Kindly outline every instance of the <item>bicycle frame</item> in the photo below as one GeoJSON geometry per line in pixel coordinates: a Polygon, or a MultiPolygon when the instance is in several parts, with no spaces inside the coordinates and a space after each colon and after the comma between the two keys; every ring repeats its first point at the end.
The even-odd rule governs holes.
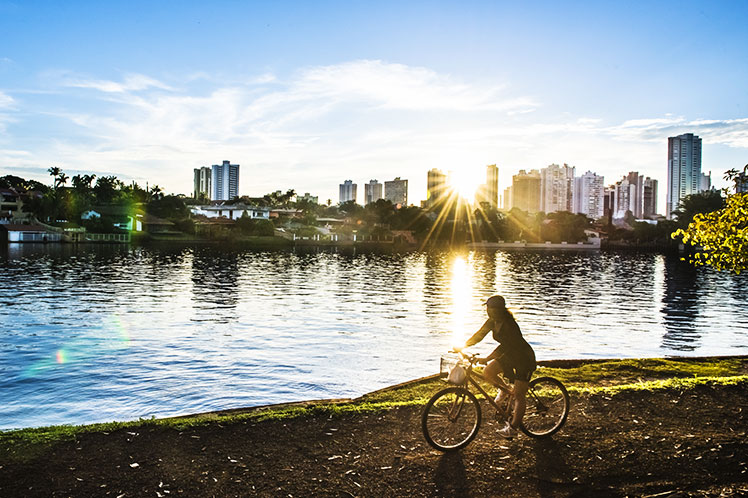
{"type": "MultiPolygon", "coordinates": [[[[500,412],[504,411],[495,401],[494,397],[490,396],[478,383],[477,381],[473,379],[473,370],[474,362],[471,360],[467,369],[465,380],[461,386],[467,389],[468,384],[472,385],[496,410],[500,412]]],[[[502,386],[497,386],[497,388],[509,395],[510,405],[513,398],[513,393],[502,386]]]]}

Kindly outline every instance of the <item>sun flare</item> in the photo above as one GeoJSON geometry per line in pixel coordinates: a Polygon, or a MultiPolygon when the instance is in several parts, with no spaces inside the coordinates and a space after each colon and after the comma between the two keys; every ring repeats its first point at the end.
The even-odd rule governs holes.
{"type": "Polygon", "coordinates": [[[451,172],[449,179],[449,183],[452,189],[463,199],[472,203],[479,188],[482,183],[479,171],[465,169],[451,172]]]}

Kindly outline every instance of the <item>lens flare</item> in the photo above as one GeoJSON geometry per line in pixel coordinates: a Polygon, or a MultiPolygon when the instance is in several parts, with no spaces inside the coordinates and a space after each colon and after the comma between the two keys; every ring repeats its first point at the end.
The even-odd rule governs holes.
{"type": "Polygon", "coordinates": [[[112,318],[112,322],[120,341],[124,345],[129,345],[131,338],[128,328],[124,322],[121,319],[119,315],[114,315],[112,318]]]}
{"type": "Polygon", "coordinates": [[[65,351],[61,349],[56,352],[56,362],[59,364],[64,364],[66,361],[66,356],[65,351]]]}

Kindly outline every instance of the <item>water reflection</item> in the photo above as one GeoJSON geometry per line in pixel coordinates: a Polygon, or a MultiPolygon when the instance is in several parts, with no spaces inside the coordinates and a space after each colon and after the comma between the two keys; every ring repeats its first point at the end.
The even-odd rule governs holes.
{"type": "Polygon", "coordinates": [[[664,263],[664,289],[661,312],[664,316],[664,324],[665,332],[662,338],[663,349],[677,351],[693,351],[699,346],[701,335],[696,327],[696,320],[699,315],[701,287],[698,270],[691,265],[673,258],[664,263]]]}
{"type": "MultiPolygon", "coordinates": [[[[387,385],[435,373],[440,355],[475,331],[485,320],[484,299],[495,293],[503,294],[539,359],[591,357],[638,357],[686,354],[748,354],[748,322],[739,319],[748,303],[748,279],[694,268],[660,255],[603,253],[435,251],[405,254],[330,250],[273,252],[236,250],[212,246],[192,248],[164,247],[25,245],[0,252],[0,427],[11,427],[160,416],[313,398],[356,396],[387,385]]],[[[491,351],[491,341],[484,341],[475,352],[491,351]]]]}
{"type": "MultiPolygon", "coordinates": [[[[200,247],[192,256],[191,266],[192,298],[193,321],[200,322],[211,322],[227,324],[236,320],[238,315],[234,312],[238,303],[240,290],[237,284],[239,275],[239,254],[234,251],[209,251],[200,247]]],[[[169,268],[168,264],[163,268],[169,268]]]]}

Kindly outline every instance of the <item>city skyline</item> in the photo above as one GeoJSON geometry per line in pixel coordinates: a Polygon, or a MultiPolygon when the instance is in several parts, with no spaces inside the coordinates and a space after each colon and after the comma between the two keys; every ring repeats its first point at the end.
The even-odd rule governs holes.
{"type": "MultiPolygon", "coordinates": [[[[532,6],[481,2],[356,5],[341,9],[337,3],[268,5],[200,4],[171,7],[135,2],[127,5],[37,3],[31,5],[0,3],[0,171],[45,182],[48,168],[56,165],[73,174],[117,175],[125,181],[154,182],[170,193],[191,193],[193,179],[179,172],[212,164],[214,157],[230,157],[244,167],[238,191],[254,197],[289,186],[333,201],[341,178],[409,177],[410,203],[417,204],[426,197],[426,171],[467,169],[475,178],[483,178],[486,164],[499,164],[498,191],[506,190],[514,172],[567,163],[612,179],[633,170],[667,185],[667,160],[664,140],[689,132],[703,138],[702,171],[712,171],[715,187],[725,187],[721,172],[745,164],[748,153],[748,110],[743,83],[748,75],[746,60],[748,6],[743,4],[635,3],[626,6],[542,3],[532,6]],[[660,28],[675,7],[684,36],[674,36],[660,28]],[[679,79],[683,52],[700,68],[679,79]],[[207,36],[218,31],[242,32],[241,38],[207,36]]],[[[656,211],[666,212],[662,194],[656,211]]]]}

